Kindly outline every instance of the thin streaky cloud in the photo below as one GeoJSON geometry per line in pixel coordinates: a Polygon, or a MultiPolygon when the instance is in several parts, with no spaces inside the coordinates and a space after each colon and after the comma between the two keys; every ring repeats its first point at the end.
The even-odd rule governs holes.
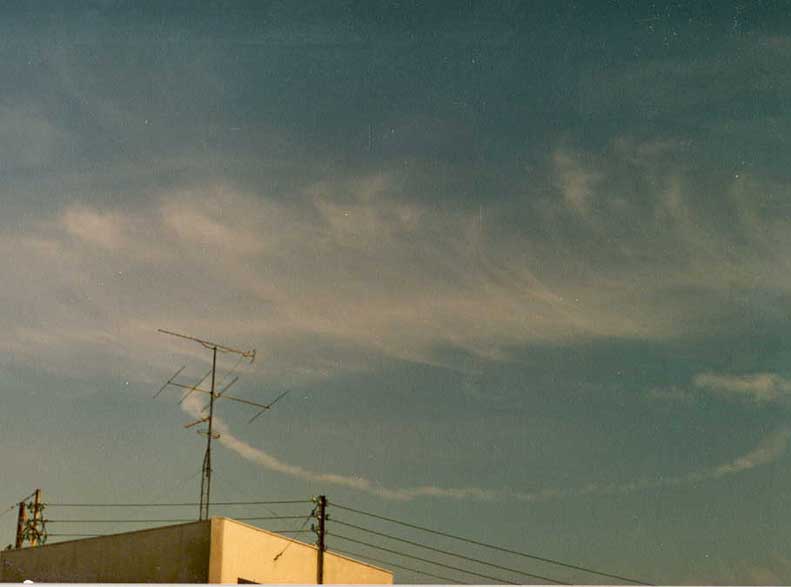
{"type": "Polygon", "coordinates": [[[773,373],[764,372],[738,375],[706,372],[696,375],[693,380],[693,384],[698,388],[732,397],[738,397],[760,403],[772,403],[791,398],[791,380],[785,378],[773,373]]]}
{"type": "MultiPolygon", "coordinates": [[[[573,488],[551,488],[530,492],[474,487],[442,487],[434,485],[424,485],[412,487],[385,487],[368,478],[334,473],[313,471],[294,464],[287,463],[237,437],[220,417],[214,416],[214,429],[221,434],[219,441],[225,447],[254,464],[286,475],[314,482],[335,485],[371,494],[387,499],[405,501],[425,497],[485,500],[514,498],[530,502],[598,495],[620,495],[655,489],[668,488],[700,483],[746,472],[775,462],[784,456],[791,440],[791,427],[780,428],[770,433],[752,450],[726,463],[677,476],[668,476],[657,479],[640,479],[617,484],[603,484],[593,483],[573,488]]],[[[182,403],[182,409],[194,418],[200,418],[205,403],[202,398],[190,397],[182,403]]]]}

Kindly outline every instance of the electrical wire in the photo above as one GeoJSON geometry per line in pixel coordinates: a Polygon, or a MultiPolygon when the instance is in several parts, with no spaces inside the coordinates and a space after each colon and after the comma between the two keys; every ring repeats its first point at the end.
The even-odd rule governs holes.
{"type": "Polygon", "coordinates": [[[18,508],[19,504],[13,504],[12,506],[0,513],[0,518],[1,518],[9,513],[15,509],[18,508]]]}
{"type": "MultiPolygon", "coordinates": [[[[172,519],[76,519],[46,520],[47,523],[154,523],[163,522],[167,523],[180,522],[190,522],[199,521],[194,518],[174,518],[172,519]]],[[[296,516],[292,515],[290,516],[266,516],[233,518],[240,521],[276,520],[299,519],[305,517],[300,515],[296,516]]]]}
{"type": "Polygon", "coordinates": [[[0,518],[6,515],[10,512],[19,507],[19,504],[25,502],[29,499],[34,496],[36,492],[35,491],[30,494],[22,499],[13,504],[6,509],[0,512],[0,518]]]}
{"type": "Polygon", "coordinates": [[[301,519],[305,516],[297,515],[290,515],[286,516],[270,516],[248,517],[242,517],[234,518],[235,520],[244,521],[272,520],[300,519],[301,519]]]}
{"type": "Polygon", "coordinates": [[[441,580],[451,584],[468,584],[460,580],[437,575],[420,570],[398,564],[385,560],[376,558],[369,555],[336,548],[333,548],[330,552],[354,557],[367,559],[371,561],[387,565],[393,567],[441,580]]]}
{"type": "MultiPolygon", "coordinates": [[[[48,537],[83,537],[106,536],[110,535],[112,534],[92,533],[48,533],[48,537]]],[[[290,534],[312,532],[309,530],[278,530],[277,533],[290,534]]]]}
{"type": "Polygon", "coordinates": [[[181,490],[182,488],[198,476],[202,474],[203,470],[202,468],[196,471],[191,475],[182,479],[178,484],[176,488],[171,490],[169,487],[167,487],[158,492],[155,498],[150,498],[151,503],[155,503],[162,499],[169,494],[174,494],[181,490]]]}
{"type": "Polygon", "coordinates": [[[330,522],[396,541],[422,548],[445,555],[453,557],[513,573],[527,576],[532,578],[557,584],[569,584],[562,581],[520,570],[503,566],[460,554],[429,546],[420,543],[386,534],[366,528],[343,522],[331,517],[330,522]]]}
{"type": "MultiPolygon", "coordinates": [[[[219,485],[221,484],[233,490],[232,491],[231,495],[238,497],[240,499],[249,499],[253,500],[257,498],[250,493],[246,486],[243,488],[231,482],[231,475],[219,475],[216,467],[213,468],[212,478],[213,482],[219,485]]],[[[280,515],[280,513],[266,506],[261,506],[263,510],[265,510],[268,515],[280,515]]]]}
{"type": "Polygon", "coordinates": [[[502,583],[517,585],[520,583],[475,572],[446,564],[390,549],[348,537],[332,532],[325,532],[329,536],[333,536],[337,538],[394,554],[417,560],[438,566],[472,575],[502,583]]]}
{"type": "MultiPolygon", "coordinates": [[[[178,507],[195,506],[202,505],[198,502],[162,503],[56,503],[47,502],[47,507],[178,507]]],[[[254,505],[296,504],[314,503],[309,499],[303,499],[301,500],[278,500],[256,501],[239,501],[211,502],[211,506],[231,506],[254,505]]]]}
{"type": "MultiPolygon", "coordinates": [[[[309,520],[315,516],[316,510],[314,506],[314,509],[307,515],[297,531],[293,532],[295,533],[312,532],[312,530],[305,530],[305,526],[306,526],[309,520]]],[[[289,542],[280,552],[273,557],[272,561],[277,561],[288,549],[291,546],[292,542],[289,542]]]]}
{"type": "Polygon", "coordinates": [[[584,566],[567,563],[558,560],[522,552],[494,545],[436,530],[380,515],[356,509],[331,502],[331,506],[341,509],[411,528],[472,544],[515,555],[568,568],[590,573],[605,577],[612,578],[641,585],[651,586],[652,584],[639,580],[615,574],[595,570],[584,566]]]}

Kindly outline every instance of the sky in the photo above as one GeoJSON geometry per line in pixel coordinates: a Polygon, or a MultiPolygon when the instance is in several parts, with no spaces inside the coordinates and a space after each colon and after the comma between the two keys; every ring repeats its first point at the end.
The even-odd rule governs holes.
{"type": "MultiPolygon", "coordinates": [[[[789,181],[791,34],[785,3],[502,1],[140,2],[100,0],[77,2],[5,2],[0,23],[0,274],[0,387],[1,504],[10,506],[39,486],[49,502],[197,502],[204,439],[183,428],[203,406],[196,396],[179,405],[179,390],[153,394],[183,365],[179,381],[196,383],[210,366],[211,354],[197,344],[157,333],[163,328],[258,352],[253,365],[220,355],[221,380],[236,368],[236,396],[265,403],[290,390],[272,410],[249,425],[252,410],[226,401],[218,404],[214,500],[301,499],[324,493],[332,501],[535,554],[663,584],[780,584],[790,582],[791,346],[791,191],[789,181]]],[[[528,561],[509,562],[564,581],[595,582],[602,579],[528,561]]],[[[50,524],[51,533],[88,531],[87,526],[50,524]]],[[[14,514],[0,518],[8,543],[13,540],[14,514]]],[[[52,520],[80,514],[51,506],[52,520]]],[[[228,515],[263,515],[252,509],[214,511],[228,515]]],[[[428,579],[399,570],[402,583],[428,579]]],[[[328,547],[354,547],[329,535],[328,547]]],[[[191,509],[168,511],[167,517],[197,514],[191,509]]]]}

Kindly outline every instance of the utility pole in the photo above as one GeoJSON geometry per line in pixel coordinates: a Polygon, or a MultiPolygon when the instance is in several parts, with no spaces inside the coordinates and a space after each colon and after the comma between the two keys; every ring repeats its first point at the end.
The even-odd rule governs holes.
{"type": "Polygon", "coordinates": [[[34,494],[33,515],[33,526],[34,530],[30,539],[31,546],[35,546],[38,545],[40,539],[39,530],[39,526],[41,515],[41,489],[36,489],[34,494]]]}
{"type": "Polygon", "coordinates": [[[15,548],[22,548],[24,541],[24,532],[27,520],[26,502],[22,500],[19,504],[16,533],[15,544],[15,548]]]}
{"type": "Polygon", "coordinates": [[[318,522],[317,529],[317,575],[316,584],[324,584],[324,562],[325,540],[325,531],[326,509],[327,501],[325,495],[319,495],[317,499],[316,517],[318,522]]]}
{"type": "Polygon", "coordinates": [[[23,548],[26,542],[31,546],[36,546],[45,543],[47,538],[45,523],[43,516],[45,506],[42,500],[42,489],[36,489],[33,493],[22,500],[18,505],[18,511],[15,541],[15,548],[23,548]],[[32,497],[33,501],[29,501],[32,497]]]}

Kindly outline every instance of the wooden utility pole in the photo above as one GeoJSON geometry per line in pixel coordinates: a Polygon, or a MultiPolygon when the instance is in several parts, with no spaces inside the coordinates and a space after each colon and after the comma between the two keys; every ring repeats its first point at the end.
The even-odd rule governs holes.
{"type": "Polygon", "coordinates": [[[30,540],[31,546],[37,546],[40,540],[39,525],[41,521],[41,489],[36,489],[34,494],[33,517],[32,523],[33,531],[30,540]]]}
{"type": "Polygon", "coordinates": [[[325,494],[317,497],[317,504],[316,515],[318,523],[317,530],[317,577],[316,584],[323,584],[324,580],[324,562],[325,540],[325,531],[326,509],[327,502],[325,494]]]}
{"type": "Polygon", "coordinates": [[[24,534],[27,518],[26,502],[22,500],[19,504],[16,533],[15,544],[15,548],[22,548],[24,541],[24,534]]]}

